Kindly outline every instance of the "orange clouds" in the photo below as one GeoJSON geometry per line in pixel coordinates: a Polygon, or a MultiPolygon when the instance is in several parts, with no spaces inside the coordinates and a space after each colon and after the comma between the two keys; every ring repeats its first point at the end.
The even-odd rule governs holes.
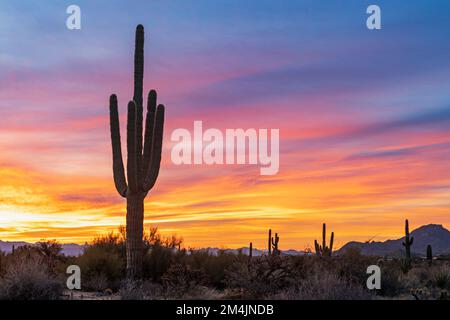
{"type": "MultiPolygon", "coordinates": [[[[351,240],[366,240],[377,234],[378,240],[402,236],[402,220],[408,216],[414,228],[426,223],[450,224],[449,205],[450,181],[444,155],[450,150],[446,138],[438,134],[416,139],[422,144],[414,144],[412,139],[404,139],[402,144],[394,142],[373,148],[368,152],[360,144],[343,141],[340,146],[323,148],[314,144],[297,146],[296,133],[292,132],[290,139],[280,141],[291,150],[281,154],[280,174],[268,177],[260,176],[257,168],[249,166],[176,166],[170,163],[167,145],[163,155],[163,167],[156,186],[146,201],[145,228],[156,225],[164,233],[182,235],[187,246],[204,247],[208,246],[229,247],[245,246],[251,241],[259,248],[265,248],[267,228],[272,228],[281,235],[280,245],[283,249],[312,247],[313,241],[320,233],[321,223],[326,221],[331,231],[335,231],[338,247],[351,240]]],[[[60,154],[53,150],[35,150],[37,156],[53,156],[66,158],[67,168],[53,171],[49,165],[39,172],[35,166],[11,166],[12,160],[4,158],[0,171],[0,224],[0,239],[36,241],[42,238],[56,238],[64,242],[83,242],[91,240],[94,236],[114,230],[125,223],[125,202],[115,192],[110,171],[111,165],[107,143],[102,141],[104,148],[77,155],[77,150],[60,154]],[[69,169],[84,156],[86,168],[69,169]]],[[[33,158],[21,158],[25,162],[32,162],[33,158]]]]}

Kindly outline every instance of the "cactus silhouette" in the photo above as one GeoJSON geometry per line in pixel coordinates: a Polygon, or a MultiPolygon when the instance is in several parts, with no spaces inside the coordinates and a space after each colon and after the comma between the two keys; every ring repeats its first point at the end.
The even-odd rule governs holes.
{"type": "Polygon", "coordinates": [[[432,251],[432,247],[431,245],[427,245],[426,255],[428,263],[429,263],[430,266],[432,263],[433,256],[432,251]]]}
{"type": "Polygon", "coordinates": [[[334,239],[334,232],[331,233],[331,235],[329,247],[326,246],[326,225],[327,224],[323,223],[322,240],[322,245],[319,245],[318,241],[316,239],[315,242],[315,247],[316,255],[321,256],[331,256],[332,254],[333,245],[334,239]]]}
{"type": "Polygon", "coordinates": [[[278,255],[280,253],[278,249],[279,238],[278,233],[275,233],[275,237],[272,237],[272,231],[273,230],[269,229],[268,238],[268,256],[274,255],[278,255]]]}
{"type": "Polygon", "coordinates": [[[275,237],[272,237],[271,240],[272,247],[273,251],[273,255],[279,255],[280,251],[278,249],[279,238],[278,233],[275,233],[275,237]]]}
{"type": "Polygon", "coordinates": [[[127,200],[126,227],[126,243],[127,277],[132,278],[140,278],[142,270],[144,206],[144,199],[155,184],[159,173],[161,158],[164,117],[164,105],[157,105],[157,96],[155,91],[151,90],[148,95],[144,137],[143,136],[143,82],[144,60],[144,29],[142,25],[138,25],[136,29],[134,65],[134,98],[128,104],[127,135],[127,172],[125,173],[122,156],[117,96],[114,94],[110,96],[110,126],[112,147],[114,183],[119,194],[127,200]]]}
{"type": "Polygon", "coordinates": [[[249,261],[252,259],[253,255],[253,246],[252,242],[250,242],[249,247],[249,253],[248,257],[249,261]]]}
{"type": "Polygon", "coordinates": [[[403,243],[401,244],[405,247],[406,255],[406,263],[409,268],[410,268],[411,264],[411,245],[413,244],[414,238],[415,237],[411,237],[410,239],[409,227],[409,223],[407,219],[405,221],[405,239],[403,243]]]}

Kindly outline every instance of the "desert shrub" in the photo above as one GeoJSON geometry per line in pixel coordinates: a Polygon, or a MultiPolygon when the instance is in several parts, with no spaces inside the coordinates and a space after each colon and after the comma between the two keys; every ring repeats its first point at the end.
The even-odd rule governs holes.
{"type": "Polygon", "coordinates": [[[146,248],[150,248],[154,246],[160,246],[168,248],[176,248],[180,249],[181,245],[183,242],[183,238],[173,235],[168,237],[162,236],[159,232],[157,227],[150,227],[149,231],[148,233],[144,232],[144,245],[146,248]]]}
{"type": "Polygon", "coordinates": [[[434,270],[432,276],[432,281],[434,285],[438,288],[443,290],[446,289],[450,289],[450,268],[446,265],[444,265],[434,270]]]}
{"type": "Polygon", "coordinates": [[[295,275],[295,278],[299,280],[304,279],[310,275],[313,271],[315,267],[318,263],[321,263],[322,258],[314,255],[306,255],[302,256],[295,256],[289,257],[290,261],[290,266],[292,270],[292,271],[295,275]]]}
{"type": "Polygon", "coordinates": [[[408,259],[404,258],[401,258],[399,262],[399,267],[403,274],[407,274],[411,269],[411,263],[408,259]]]}
{"type": "Polygon", "coordinates": [[[79,258],[78,263],[81,269],[83,276],[82,285],[84,289],[100,291],[109,288],[116,289],[118,282],[125,276],[124,263],[117,253],[104,251],[100,248],[91,247],[93,248],[87,248],[85,253],[79,258]]]}
{"type": "Polygon", "coordinates": [[[193,269],[188,265],[178,264],[173,264],[162,277],[163,285],[163,293],[166,298],[180,299],[192,295],[192,293],[199,289],[199,287],[204,285],[205,275],[203,271],[198,269],[197,270],[193,269]]]}
{"type": "Polygon", "coordinates": [[[51,257],[49,258],[57,259],[61,257],[62,247],[61,243],[60,245],[56,240],[40,240],[42,241],[36,243],[36,248],[46,257],[51,257]]]}
{"type": "Polygon", "coordinates": [[[124,231],[120,228],[118,233],[111,232],[103,236],[97,237],[93,241],[88,247],[95,247],[107,252],[113,252],[119,255],[120,258],[126,259],[126,249],[125,238],[123,233],[124,231]]]}
{"type": "Polygon", "coordinates": [[[41,256],[37,254],[31,254],[27,255],[21,254],[17,254],[14,258],[8,265],[3,276],[0,280],[0,299],[7,300],[55,300],[60,298],[64,287],[64,281],[56,277],[53,273],[49,272],[47,261],[41,256]]]}
{"type": "Polygon", "coordinates": [[[432,285],[430,277],[430,268],[428,264],[426,264],[426,265],[414,268],[409,271],[408,276],[412,278],[416,281],[423,285],[427,286],[432,285]]]}
{"type": "Polygon", "coordinates": [[[206,251],[202,250],[203,251],[192,251],[191,254],[184,257],[186,264],[188,264],[194,269],[202,269],[205,273],[207,279],[207,283],[217,288],[222,289],[224,285],[225,275],[225,270],[229,268],[233,263],[240,260],[247,261],[248,257],[241,254],[228,253],[220,249],[216,256],[211,254],[206,251]]]}
{"type": "Polygon", "coordinates": [[[125,259],[123,255],[122,248],[123,242],[116,240],[111,236],[107,236],[96,240],[93,244],[87,247],[82,255],[76,259],[76,263],[80,266],[83,275],[82,282],[83,289],[101,291],[107,288],[116,289],[118,288],[121,278],[123,278],[125,274],[125,259]]]}
{"type": "Polygon", "coordinates": [[[108,279],[106,275],[103,273],[90,273],[85,275],[82,279],[82,290],[101,292],[105,291],[107,289],[117,289],[117,281],[108,279]]]}
{"type": "Polygon", "coordinates": [[[191,300],[217,300],[222,298],[223,296],[218,290],[205,286],[204,286],[199,285],[192,288],[188,291],[184,293],[184,295],[180,298],[184,299],[191,300]]]}
{"type": "Polygon", "coordinates": [[[424,281],[421,280],[421,275],[420,270],[414,269],[411,270],[411,271],[406,274],[400,273],[398,276],[398,280],[401,284],[401,286],[397,288],[398,293],[402,292],[401,291],[405,292],[410,291],[413,289],[420,288],[423,286],[424,281]]]}
{"type": "Polygon", "coordinates": [[[401,280],[401,275],[402,273],[399,267],[398,262],[392,263],[386,263],[381,266],[381,289],[377,291],[381,296],[392,297],[399,294],[403,291],[404,285],[401,280]]]}
{"type": "Polygon", "coordinates": [[[274,294],[290,285],[295,281],[294,276],[288,262],[288,259],[277,256],[269,257],[254,257],[249,263],[244,261],[239,261],[232,264],[230,268],[226,270],[225,281],[227,288],[232,289],[231,294],[235,294],[236,290],[241,296],[241,298],[254,299],[263,298],[270,294],[274,294]]]}
{"type": "Polygon", "coordinates": [[[167,237],[162,236],[159,232],[157,227],[151,227],[148,233],[144,233],[144,247],[145,253],[143,259],[143,275],[144,279],[150,279],[155,282],[162,282],[161,276],[166,273],[171,265],[175,263],[181,263],[184,256],[184,251],[180,249],[183,239],[174,235],[167,237]]]}
{"type": "Polygon", "coordinates": [[[149,281],[144,281],[124,280],[121,284],[120,291],[119,289],[119,294],[122,300],[148,300],[157,299],[161,297],[162,293],[162,285],[149,281]]]}
{"type": "Polygon", "coordinates": [[[143,259],[143,275],[145,279],[150,279],[156,282],[161,282],[161,278],[164,273],[166,273],[172,263],[174,262],[176,254],[176,249],[170,248],[156,244],[158,245],[153,245],[148,249],[147,249],[143,259]]]}
{"type": "Polygon", "coordinates": [[[349,248],[341,255],[331,260],[336,263],[335,269],[340,277],[343,277],[351,282],[358,283],[365,283],[367,279],[367,275],[366,271],[368,266],[377,264],[377,258],[369,256],[362,255],[359,248],[349,248]]]}
{"type": "Polygon", "coordinates": [[[336,273],[323,270],[317,270],[313,274],[295,285],[288,288],[272,296],[270,298],[288,300],[367,300],[373,298],[374,294],[361,285],[357,285],[347,279],[343,278],[336,273]]]}

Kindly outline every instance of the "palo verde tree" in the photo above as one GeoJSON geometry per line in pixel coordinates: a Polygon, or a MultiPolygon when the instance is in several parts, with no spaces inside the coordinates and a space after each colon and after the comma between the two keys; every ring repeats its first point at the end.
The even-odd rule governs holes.
{"type": "Polygon", "coordinates": [[[143,82],[144,60],[144,29],[142,25],[138,25],[136,29],[134,64],[134,99],[128,103],[127,134],[127,172],[125,173],[122,156],[117,97],[114,93],[110,98],[110,126],[112,146],[114,182],[118,193],[127,200],[126,226],[127,278],[140,278],[142,271],[143,243],[144,199],[155,184],[160,168],[164,120],[164,105],[157,105],[157,96],[155,91],[151,90],[148,95],[147,108],[147,113],[145,121],[145,130],[143,134],[143,82]]]}

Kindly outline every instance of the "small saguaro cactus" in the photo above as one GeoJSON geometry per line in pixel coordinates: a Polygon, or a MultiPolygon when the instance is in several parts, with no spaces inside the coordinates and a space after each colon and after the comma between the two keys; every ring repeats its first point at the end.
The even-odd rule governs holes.
{"type": "Polygon", "coordinates": [[[251,260],[253,255],[253,246],[252,242],[250,242],[249,247],[249,253],[248,257],[249,255],[249,260],[251,260]]]}
{"type": "Polygon", "coordinates": [[[433,255],[432,251],[432,247],[431,245],[427,245],[427,249],[426,254],[427,260],[430,266],[432,263],[433,255]]]}
{"type": "Polygon", "coordinates": [[[411,245],[413,244],[414,238],[415,237],[410,237],[409,228],[409,223],[407,219],[405,221],[405,239],[402,244],[405,248],[406,254],[406,263],[409,268],[411,265],[411,245]]]}
{"type": "Polygon", "coordinates": [[[275,233],[275,237],[273,237],[271,238],[272,252],[273,255],[279,255],[280,253],[279,248],[278,250],[279,238],[278,233],[275,233]]]}
{"type": "Polygon", "coordinates": [[[157,94],[153,89],[148,93],[147,108],[147,113],[145,121],[145,130],[143,134],[143,84],[144,62],[144,29],[142,25],[138,25],[136,29],[134,64],[134,98],[128,104],[127,135],[127,172],[125,173],[122,156],[117,98],[115,94],[110,96],[110,126],[112,146],[114,182],[119,194],[127,200],[126,226],[126,242],[127,278],[140,278],[142,270],[143,246],[144,199],[155,184],[159,173],[161,158],[164,118],[164,105],[157,105],[157,94]]]}
{"type": "Polygon", "coordinates": [[[268,256],[270,256],[272,252],[272,242],[271,244],[272,236],[272,231],[273,230],[269,229],[268,236],[268,256]]]}
{"type": "Polygon", "coordinates": [[[316,255],[321,256],[331,256],[332,254],[334,239],[334,232],[331,233],[331,235],[329,247],[326,246],[326,225],[327,224],[323,223],[322,240],[322,245],[319,245],[318,241],[316,239],[315,242],[315,247],[316,255]]]}

